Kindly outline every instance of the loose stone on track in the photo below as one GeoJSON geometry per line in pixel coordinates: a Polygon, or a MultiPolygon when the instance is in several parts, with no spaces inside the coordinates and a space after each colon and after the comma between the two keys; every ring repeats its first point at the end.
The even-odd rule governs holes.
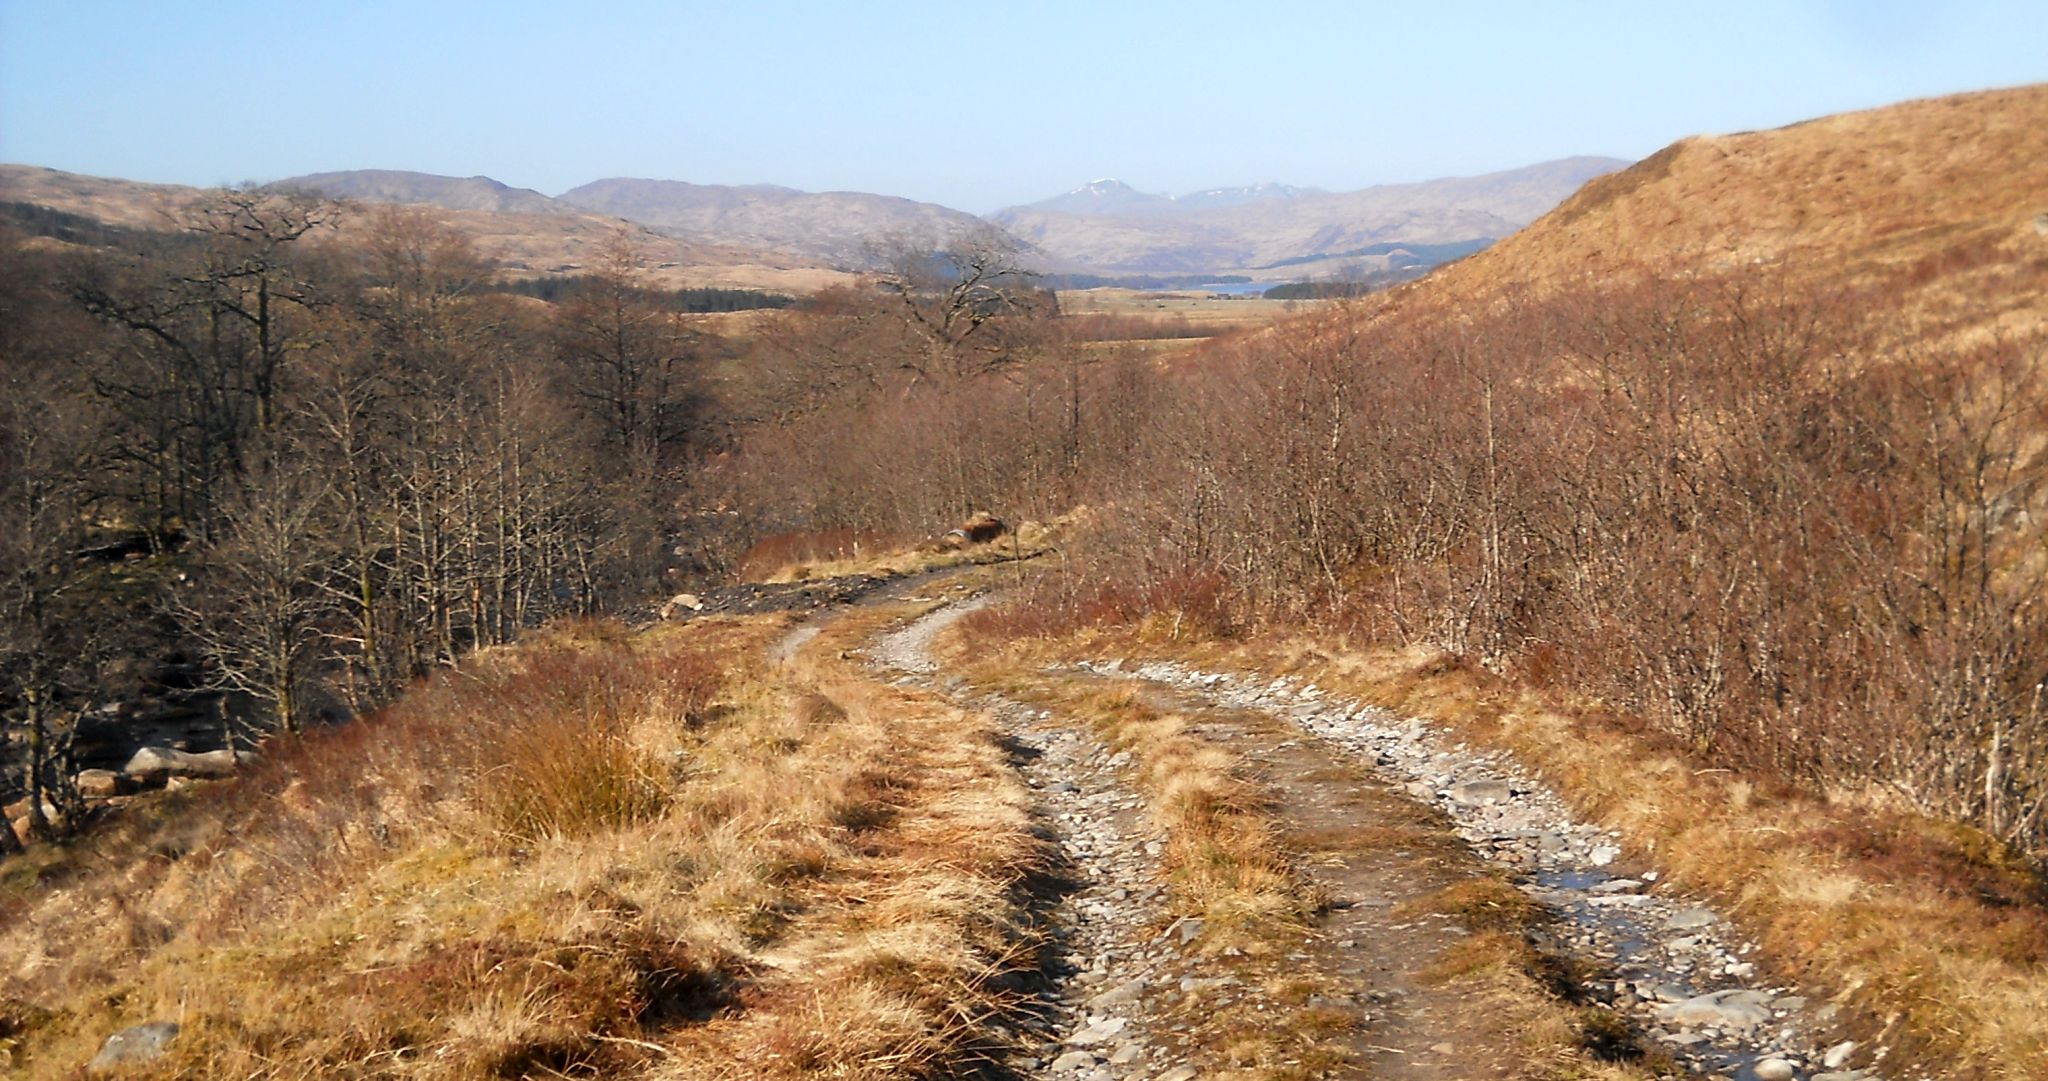
{"type": "MultiPolygon", "coordinates": [[[[1788,1069],[1798,1078],[1817,1066],[1842,1067],[1855,1049],[1823,1055],[1809,1034],[1823,1029],[1828,1015],[1788,988],[1753,987],[1755,946],[1740,940],[1713,910],[1656,892],[1659,874],[1652,868],[1610,869],[1623,855],[1619,839],[1607,831],[1575,820],[1555,791],[1526,773],[1505,753],[1475,750],[1442,737],[1424,719],[1406,718],[1290,680],[1209,672],[1163,661],[1137,665],[1121,662],[1077,665],[1081,670],[1149,681],[1193,693],[1225,707],[1269,713],[1371,765],[1392,783],[1443,810],[1478,855],[1511,871],[1520,887],[1560,916],[1557,947],[1615,974],[1602,988],[1607,1003],[1633,1018],[1683,1065],[1706,1074],[1760,1080],[1788,1069]]],[[[1831,1073],[1831,1081],[1877,1081],[1870,1070],[1831,1073]]]]}
{"type": "MultiPolygon", "coordinates": [[[[1200,931],[1199,922],[1182,921],[1162,931],[1165,892],[1158,873],[1165,840],[1147,828],[1142,800],[1118,774],[1132,762],[1129,753],[1114,753],[1085,730],[1054,715],[999,696],[983,696],[968,704],[990,711],[1013,743],[1020,773],[1039,798],[1039,813],[1046,832],[1057,842],[1070,886],[1041,912],[1052,947],[1044,965],[1047,984],[1017,1030],[1025,1050],[1007,1065],[1027,1076],[1090,1081],[1191,1080],[1199,1075],[1159,1015],[1176,991],[1188,986],[1194,961],[1188,948],[1200,931]]],[[[938,608],[901,629],[878,638],[867,652],[872,663],[901,673],[897,679],[958,695],[958,684],[937,680],[931,646],[938,633],[988,602],[980,597],[938,608]]]]}

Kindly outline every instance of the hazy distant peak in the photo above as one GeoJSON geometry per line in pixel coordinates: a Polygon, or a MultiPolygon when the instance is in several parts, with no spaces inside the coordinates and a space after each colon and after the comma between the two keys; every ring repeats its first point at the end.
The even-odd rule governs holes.
{"type": "Polygon", "coordinates": [[[532,214],[570,214],[579,212],[531,189],[512,187],[487,176],[455,177],[401,170],[366,169],[309,174],[274,182],[269,188],[314,192],[331,197],[377,203],[424,204],[450,209],[532,214]]]}
{"type": "Polygon", "coordinates": [[[1051,199],[994,212],[989,219],[1063,263],[1116,273],[1162,273],[1273,270],[1286,267],[1334,268],[1365,260],[1364,270],[1382,270],[1376,263],[1416,257],[1396,245],[1422,245],[1436,257],[1469,250],[1474,242],[1504,236],[1555,206],[1589,179],[1629,164],[1615,159],[1578,157],[1489,174],[1333,192],[1274,181],[1210,188],[1175,197],[1141,193],[1114,179],[1102,179],[1051,199]]]}
{"type": "Polygon", "coordinates": [[[1319,189],[1299,187],[1275,181],[1269,181],[1256,184],[1215,188],[1174,197],[1173,202],[1180,208],[1201,208],[1235,206],[1270,200],[1291,200],[1307,195],[1320,194],[1319,189]]]}
{"type": "Polygon", "coordinates": [[[1145,212],[1149,208],[1166,208],[1173,204],[1169,196],[1141,192],[1122,180],[1113,177],[1097,179],[1060,195],[1018,209],[1082,215],[1120,215],[1145,212]]]}
{"type": "Polygon", "coordinates": [[[754,250],[770,250],[822,261],[837,266],[861,266],[873,258],[875,246],[891,237],[923,238],[937,244],[942,238],[978,225],[978,219],[948,208],[894,196],[842,191],[812,192],[765,184],[743,186],[705,185],[676,181],[630,178],[605,178],[565,191],[559,200],[592,211],[631,220],[675,236],[754,250]]]}

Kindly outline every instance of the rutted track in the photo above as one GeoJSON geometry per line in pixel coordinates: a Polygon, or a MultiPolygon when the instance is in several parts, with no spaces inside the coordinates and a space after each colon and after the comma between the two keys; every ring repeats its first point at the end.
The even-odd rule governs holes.
{"type": "Polygon", "coordinates": [[[1792,991],[1759,982],[1755,965],[1741,958],[1755,951],[1710,909],[1658,893],[1654,868],[1623,872],[1621,845],[1600,829],[1576,822],[1557,795],[1502,754],[1478,752],[1445,740],[1421,721],[1327,694],[1311,684],[1197,670],[1173,663],[1112,663],[1078,667],[1097,674],[1140,679],[1195,694],[1228,708],[1269,713],[1361,761],[1446,813],[1476,852],[1514,872],[1519,885],[1560,917],[1554,947],[1612,975],[1610,983],[1591,989],[1634,1018],[1681,1063],[1707,1076],[1732,1076],[1741,1081],[1875,1081],[1874,1071],[1843,1069],[1857,1054],[1853,1043],[1819,1049],[1808,1035],[1831,1020],[1828,1007],[1816,1008],[1792,991]]]}
{"type": "MultiPolygon", "coordinates": [[[[1557,916],[1539,947],[1598,979],[1581,989],[1596,1002],[1634,1020],[1639,1034],[1691,1076],[1757,1081],[1876,1081],[1875,1072],[1845,1068],[1872,1058],[1850,1044],[1821,1049],[1808,1034],[1825,1030],[1830,1012],[1760,980],[1748,946],[1714,912],[1661,891],[1655,869],[1626,863],[1614,837],[1574,820],[1559,798],[1504,755],[1451,744],[1427,725],[1286,680],[1199,671],[1171,663],[1078,665],[1050,674],[1064,681],[1133,680],[1156,687],[1198,722],[1192,730],[1283,784],[1274,805],[1292,827],[1338,837],[1319,854],[1317,877],[1337,900],[1295,964],[1339,978],[1345,989],[1333,1006],[1354,1016],[1365,1076],[1444,1079],[1512,1075],[1513,1050],[1489,1024],[1409,978],[1458,935],[1455,928],[1399,915],[1421,891],[1490,863],[1557,916]],[[1367,804],[1376,829],[1406,816],[1461,854],[1449,862],[1419,850],[1334,857],[1367,804]],[[1332,785],[1317,778],[1341,764],[1364,772],[1332,785]]],[[[1220,1010],[1260,1017],[1272,1004],[1201,943],[1201,921],[1169,922],[1161,856],[1167,840],[1147,818],[1128,753],[1113,751],[1082,721],[967,685],[936,662],[931,645],[948,627],[992,600],[985,594],[935,608],[861,650],[879,678],[923,687],[989,713],[1007,735],[1016,767],[1038,797],[1042,829],[1058,847],[1066,886],[1045,896],[1038,912],[1047,941],[1038,993],[1011,1024],[1022,1050],[1007,1065],[1019,1076],[1085,1081],[1189,1081],[1207,1064],[1192,1042],[1190,1019],[1220,1010]]],[[[794,629],[782,648],[785,657],[817,634],[827,615],[794,629]]],[[[919,600],[902,587],[885,591],[889,599],[919,600]]]]}
{"type": "MultiPolygon", "coordinates": [[[[1164,840],[1150,833],[1139,801],[1118,773],[1129,766],[1129,753],[1114,753],[1090,734],[1045,712],[999,696],[980,696],[973,704],[997,717],[1008,734],[1019,771],[1039,797],[1043,828],[1059,847],[1067,884],[1042,911],[1052,947],[1042,961],[1046,981],[1038,1000],[1022,1014],[1020,1040],[1026,1047],[1009,1065],[1022,1075],[1101,1081],[1125,1078],[1189,1081],[1198,1075],[1157,1006],[1174,992],[1191,993],[1215,984],[1194,973],[1198,965],[1190,949],[1201,927],[1184,922],[1165,925],[1158,863],[1164,840]]],[[[938,608],[903,628],[876,640],[867,657],[899,681],[931,686],[937,669],[930,646],[942,630],[990,601],[984,596],[938,608]]]]}
{"type": "MultiPolygon", "coordinates": [[[[1327,784],[1332,764],[1324,753],[1254,716],[1207,710],[1184,713],[1187,737],[1223,750],[1248,774],[1273,785],[1266,793],[1303,861],[1304,891],[1327,900],[1313,927],[1293,933],[1286,953],[1256,959],[1206,941],[1202,919],[1167,920],[1160,856],[1169,840],[1146,822],[1129,752],[1111,752],[1083,721],[1001,695],[981,692],[944,673],[932,656],[931,644],[947,627],[989,602],[986,595],[943,607],[874,642],[867,656],[897,673],[896,681],[943,686],[966,704],[988,711],[1011,736],[1018,767],[1040,798],[1045,825],[1061,848],[1074,887],[1046,913],[1055,941],[1050,983],[1037,1012],[1041,1042],[1011,1065],[1023,1074],[1054,1079],[1183,1081],[1220,1066],[1217,1034],[1295,1025],[1306,1010],[1325,1033],[1312,1068],[1285,1052],[1268,1066],[1284,1075],[1388,1078],[1403,1081],[1466,1081],[1523,1076],[1522,1047],[1511,1025],[1477,1010],[1427,973],[1457,952],[1466,932],[1447,917],[1414,914],[1435,892],[1484,875],[1477,859],[1445,857],[1459,845],[1440,816],[1348,767],[1345,783],[1327,784]],[[1357,833],[1400,840],[1385,846],[1353,844],[1357,833]]],[[[1076,688],[1094,683],[1092,674],[1075,672],[1058,677],[1076,688]]]]}

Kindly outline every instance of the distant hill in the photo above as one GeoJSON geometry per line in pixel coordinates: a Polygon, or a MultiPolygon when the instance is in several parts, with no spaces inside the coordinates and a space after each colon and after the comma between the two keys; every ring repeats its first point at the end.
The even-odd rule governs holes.
{"type": "Polygon", "coordinates": [[[1588,180],[1627,165],[1616,158],[1576,157],[1483,176],[1374,187],[1351,192],[1329,192],[1274,183],[1203,191],[1177,197],[1141,193],[1118,180],[1100,180],[1051,199],[998,211],[989,218],[1054,259],[1106,272],[1146,273],[1301,268],[1324,271],[1348,261],[1367,269],[1383,269],[1372,250],[1390,245],[1456,244],[1506,236],[1560,202],[1588,180]]]}
{"type": "MultiPolygon", "coordinates": [[[[465,180],[420,174],[363,172],[297,178],[272,187],[316,189],[319,194],[369,203],[404,202],[425,208],[438,222],[468,237],[481,255],[495,263],[507,278],[573,275],[585,270],[601,246],[623,227],[634,231],[645,256],[649,282],[667,287],[737,287],[802,292],[847,279],[845,275],[818,269],[815,264],[773,253],[680,238],[480,178],[465,180]],[[447,205],[467,201],[472,194],[506,209],[447,205]]],[[[0,165],[0,201],[45,208],[123,229],[174,230],[212,195],[207,189],[88,176],[33,166],[0,165]]],[[[374,222],[373,213],[344,214],[339,238],[345,241],[374,222]]]]}
{"type": "Polygon", "coordinates": [[[578,210],[532,190],[512,187],[486,176],[460,178],[400,170],[352,170],[304,175],[279,181],[267,186],[279,190],[300,190],[370,203],[425,204],[451,209],[524,214],[576,214],[578,210]]]}
{"type": "Polygon", "coordinates": [[[1095,180],[1072,191],[1027,205],[998,212],[993,218],[1026,211],[1083,216],[1122,217],[1171,217],[1196,211],[1327,194],[1317,189],[1270,183],[1213,189],[1177,196],[1141,192],[1121,180],[1109,178],[1095,180]]]}
{"type": "Polygon", "coordinates": [[[938,205],[889,196],[850,192],[811,193],[783,187],[702,185],[669,180],[610,178],[579,186],[557,197],[563,203],[634,221],[682,238],[748,249],[776,251],[841,267],[868,266],[876,242],[899,235],[936,245],[949,236],[982,224],[974,216],[938,205]]]}

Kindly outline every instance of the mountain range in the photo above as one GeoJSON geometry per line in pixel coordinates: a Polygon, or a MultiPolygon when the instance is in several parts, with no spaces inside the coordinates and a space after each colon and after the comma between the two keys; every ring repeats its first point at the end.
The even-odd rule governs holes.
{"type": "Polygon", "coordinates": [[[592,182],[565,192],[557,199],[572,206],[640,223],[680,237],[717,238],[717,242],[739,248],[769,250],[815,259],[836,267],[863,267],[876,260],[878,247],[898,237],[936,248],[948,237],[981,224],[973,215],[941,206],[898,197],[852,192],[811,193],[772,185],[731,186],[694,184],[669,180],[611,178],[592,182]]]}
{"type": "MultiPolygon", "coordinates": [[[[480,249],[515,274],[574,273],[595,236],[629,222],[653,240],[649,258],[666,269],[719,268],[730,272],[692,276],[693,283],[752,281],[802,270],[819,272],[821,281],[874,266],[882,247],[898,238],[935,246],[965,230],[994,224],[1014,235],[1037,270],[1101,275],[1246,273],[1258,279],[1287,280],[1334,272],[1423,268],[1507,235],[1565,199],[1585,181],[1627,164],[1614,159],[1581,157],[1480,176],[1334,192],[1276,183],[1216,188],[1175,196],[1145,193],[1117,180],[1100,180],[1049,199],[996,212],[985,219],[931,202],[860,192],[808,192],[772,185],[709,185],[657,179],[603,178],[552,196],[482,176],[462,178],[396,170],[349,170],[296,176],[268,186],[367,203],[423,205],[478,241],[480,249]]],[[[199,189],[88,177],[28,166],[0,166],[0,200],[32,203],[128,226],[161,226],[165,208],[198,197],[199,189]]]]}
{"type": "Polygon", "coordinates": [[[989,218],[1055,260],[1109,272],[1144,273],[1240,270],[1258,277],[1293,277],[1351,265],[1382,270],[1386,253],[1398,245],[1451,245],[1504,237],[1549,210],[1592,178],[1626,167],[1627,162],[1605,157],[1574,157],[1481,176],[1372,187],[1350,192],[1331,192],[1276,183],[1201,191],[1178,197],[1143,193],[1118,180],[1099,180],[1051,199],[998,211],[989,218]]]}

